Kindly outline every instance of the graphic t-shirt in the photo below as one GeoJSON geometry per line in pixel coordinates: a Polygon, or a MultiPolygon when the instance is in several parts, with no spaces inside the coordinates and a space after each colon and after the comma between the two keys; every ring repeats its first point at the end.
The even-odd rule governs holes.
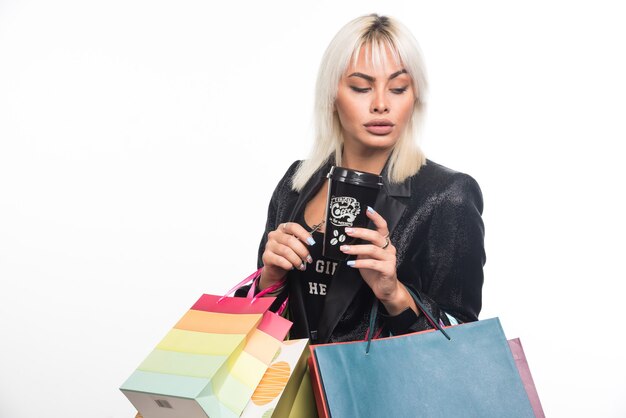
{"type": "MultiPolygon", "coordinates": [[[[317,332],[319,320],[324,306],[325,297],[329,290],[331,279],[338,265],[338,262],[322,256],[322,251],[324,234],[318,231],[311,233],[316,243],[317,244],[307,247],[314,262],[306,264],[306,271],[300,271],[300,286],[302,286],[302,293],[310,331],[311,331],[310,337],[314,343],[317,338],[317,332]]],[[[296,221],[308,231],[313,228],[305,223],[303,212],[296,221]]]]}

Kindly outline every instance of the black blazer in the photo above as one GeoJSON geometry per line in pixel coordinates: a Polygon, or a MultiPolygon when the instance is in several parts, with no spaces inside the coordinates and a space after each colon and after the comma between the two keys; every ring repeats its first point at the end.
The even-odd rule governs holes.
{"type": "MultiPolygon", "coordinates": [[[[374,207],[388,223],[390,240],[397,250],[397,275],[400,281],[414,291],[434,317],[449,325],[445,312],[464,322],[477,320],[481,307],[481,296],[483,281],[483,269],[486,259],[484,248],[484,228],[481,216],[483,208],[482,194],[478,184],[472,177],[428,160],[418,173],[408,178],[402,183],[388,183],[386,176],[388,160],[381,174],[384,183],[374,207]]],[[[367,330],[369,313],[374,301],[374,295],[357,270],[341,262],[337,267],[327,294],[316,338],[312,338],[312,343],[350,341],[363,339],[367,330]]],[[[266,226],[258,250],[258,267],[263,266],[262,257],[269,232],[276,229],[280,223],[295,220],[307,203],[317,192],[325,180],[333,160],[332,154],[327,163],[314,174],[299,193],[291,189],[291,179],[300,161],[294,161],[277,185],[270,200],[266,226]]],[[[288,286],[271,308],[275,311],[288,294],[290,319],[294,322],[289,338],[310,338],[301,290],[301,286],[289,286],[298,276],[299,271],[295,269],[287,273],[288,286]]],[[[431,325],[423,315],[415,316],[387,317],[381,304],[382,313],[377,321],[377,327],[385,324],[396,334],[430,329],[431,325]]],[[[245,296],[248,286],[236,291],[236,296],[245,296]]],[[[368,228],[375,228],[371,220],[368,228]]]]}

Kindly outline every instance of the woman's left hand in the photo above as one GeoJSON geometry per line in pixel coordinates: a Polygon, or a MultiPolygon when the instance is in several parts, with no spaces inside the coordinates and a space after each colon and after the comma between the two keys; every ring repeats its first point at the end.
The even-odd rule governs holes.
{"type": "Polygon", "coordinates": [[[389,231],[385,219],[368,206],[367,215],[374,223],[376,230],[365,228],[344,228],[349,237],[359,238],[371,244],[343,245],[339,249],[346,254],[357,255],[356,260],[347,261],[349,266],[359,269],[362,277],[370,287],[376,297],[384,303],[389,302],[397,298],[400,285],[396,273],[396,248],[388,240],[389,231]]]}

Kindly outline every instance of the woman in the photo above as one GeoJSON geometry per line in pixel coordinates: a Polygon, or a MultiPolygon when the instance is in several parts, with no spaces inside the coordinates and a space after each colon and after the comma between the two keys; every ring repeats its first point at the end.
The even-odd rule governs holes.
{"type": "MultiPolygon", "coordinates": [[[[395,335],[431,328],[431,324],[417,306],[414,296],[443,324],[478,320],[485,259],[481,191],[475,180],[468,175],[454,171],[425,158],[414,139],[425,109],[426,78],[417,42],[404,26],[392,18],[373,14],[352,20],[337,33],[325,52],[318,75],[316,93],[316,140],[314,150],[307,160],[294,162],[277,185],[269,205],[266,229],[259,247],[258,267],[263,267],[254,284],[256,293],[261,292],[278,297],[271,310],[278,310],[288,297],[288,314],[293,323],[290,338],[310,338],[312,344],[363,339],[368,331],[368,316],[376,298],[382,306],[376,325],[377,334],[385,329],[395,335]],[[321,255],[324,227],[323,222],[328,183],[326,176],[332,164],[383,176],[383,187],[374,206],[366,211],[371,223],[367,228],[353,228],[346,231],[352,237],[360,238],[365,244],[340,247],[353,260],[340,264],[321,255]]],[[[242,287],[236,294],[244,296],[248,289],[242,287]]]]}

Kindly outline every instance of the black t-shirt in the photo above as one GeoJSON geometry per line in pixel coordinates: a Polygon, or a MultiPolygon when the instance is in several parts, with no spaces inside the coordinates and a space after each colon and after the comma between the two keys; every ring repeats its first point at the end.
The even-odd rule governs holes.
{"type": "MultiPolygon", "coordinates": [[[[306,270],[299,272],[299,285],[302,286],[302,293],[310,331],[312,339],[316,339],[319,320],[324,306],[325,296],[329,291],[331,283],[331,279],[338,265],[337,261],[322,256],[324,234],[315,230],[312,234],[316,244],[308,247],[313,263],[306,263],[306,270]]],[[[313,228],[304,221],[304,214],[303,211],[296,221],[308,231],[313,228]]]]}

